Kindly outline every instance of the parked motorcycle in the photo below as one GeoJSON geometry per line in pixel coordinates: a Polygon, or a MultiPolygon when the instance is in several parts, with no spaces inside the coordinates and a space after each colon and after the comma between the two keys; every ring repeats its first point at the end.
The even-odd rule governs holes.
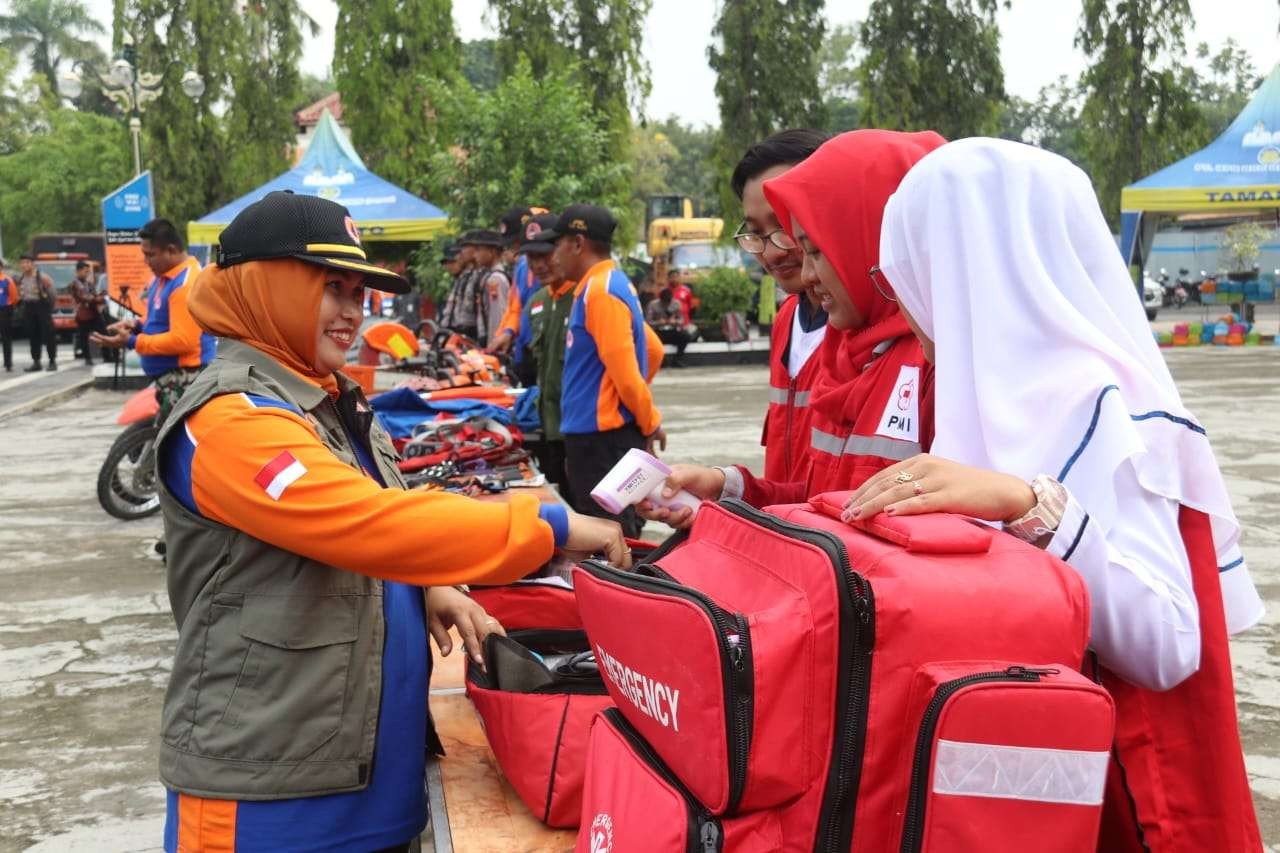
{"type": "Polygon", "coordinates": [[[116,421],[127,428],[113,442],[100,470],[97,482],[98,499],[106,512],[119,519],[127,521],[136,520],[152,515],[160,510],[155,461],[155,441],[159,431],[157,420],[159,407],[154,386],[148,386],[129,398],[116,421]]]}

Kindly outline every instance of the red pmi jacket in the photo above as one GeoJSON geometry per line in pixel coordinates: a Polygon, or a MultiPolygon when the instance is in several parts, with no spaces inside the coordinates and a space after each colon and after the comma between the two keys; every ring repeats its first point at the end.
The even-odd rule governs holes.
{"type": "Polygon", "coordinates": [[[787,357],[794,318],[801,296],[791,294],[782,304],[774,321],[771,339],[769,400],[761,442],[765,449],[764,479],[781,482],[799,482],[807,480],[810,467],[808,450],[810,442],[810,395],[820,368],[821,358],[818,352],[812,354],[796,377],[791,377],[788,370],[787,357]]]}

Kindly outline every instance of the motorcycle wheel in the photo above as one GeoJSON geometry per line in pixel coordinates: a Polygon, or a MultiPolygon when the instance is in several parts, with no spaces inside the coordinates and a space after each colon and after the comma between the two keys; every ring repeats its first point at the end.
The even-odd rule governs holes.
{"type": "Polygon", "coordinates": [[[153,419],[129,425],[114,441],[100,470],[97,483],[98,498],[104,510],[116,518],[127,521],[136,520],[152,515],[160,510],[158,489],[155,471],[155,441],[159,430],[153,419]]]}

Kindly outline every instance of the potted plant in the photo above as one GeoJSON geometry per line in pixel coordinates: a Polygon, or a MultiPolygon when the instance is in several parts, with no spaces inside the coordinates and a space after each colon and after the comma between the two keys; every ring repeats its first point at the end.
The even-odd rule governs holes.
{"type": "Polygon", "coordinates": [[[1254,220],[1235,224],[1224,229],[1222,245],[1230,262],[1228,278],[1233,281],[1250,281],[1257,278],[1257,269],[1256,265],[1261,253],[1261,246],[1271,235],[1270,230],[1254,220]]]}
{"type": "Polygon", "coordinates": [[[746,313],[758,298],[759,285],[755,283],[745,271],[731,268],[716,268],[697,280],[693,286],[700,301],[696,322],[704,340],[722,340],[721,321],[724,315],[730,312],[746,313]]]}

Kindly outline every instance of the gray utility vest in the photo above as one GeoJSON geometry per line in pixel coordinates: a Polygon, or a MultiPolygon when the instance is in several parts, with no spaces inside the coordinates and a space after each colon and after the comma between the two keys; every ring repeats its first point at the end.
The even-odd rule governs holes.
{"type": "MultiPolygon", "coordinates": [[[[160,777],[169,788],[196,796],[243,800],[283,799],[359,790],[369,783],[380,703],[385,630],[382,581],[312,561],[190,512],[162,484],[160,490],[167,547],[169,597],[179,633],[174,665],[163,705],[160,777]]],[[[264,353],[235,341],[219,340],[218,356],[189,388],[162,427],[156,447],[193,412],[216,395],[243,392],[269,397],[299,407],[317,423],[323,442],[342,462],[360,469],[336,405],[325,391],[301,379],[264,353]]],[[[403,487],[390,438],[374,419],[368,436],[378,470],[388,486],[403,487]]],[[[357,386],[339,374],[343,392],[357,386]]]]}

